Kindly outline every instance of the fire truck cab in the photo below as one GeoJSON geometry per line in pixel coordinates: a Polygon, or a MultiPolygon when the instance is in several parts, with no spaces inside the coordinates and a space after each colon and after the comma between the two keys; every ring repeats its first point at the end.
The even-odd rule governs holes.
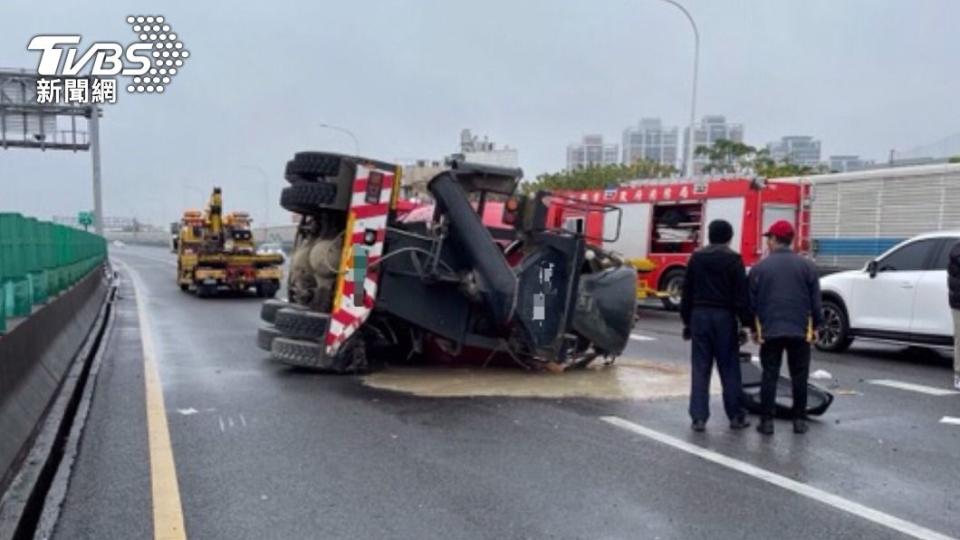
{"type": "Polygon", "coordinates": [[[678,309],[686,266],[691,254],[707,243],[707,223],[722,218],[732,224],[735,233],[730,246],[741,254],[747,267],[754,265],[762,258],[766,248],[761,234],[775,221],[786,220],[794,225],[798,235],[795,247],[802,253],[809,252],[809,186],[798,182],[774,181],[738,176],[713,178],[701,183],[688,179],[635,180],[617,188],[571,192],[565,194],[585,201],[609,204],[619,207],[622,212],[580,212],[563,207],[552,208],[550,217],[556,226],[583,233],[589,238],[601,239],[604,248],[617,252],[639,266],[638,291],[651,293],[660,298],[667,309],[678,309]],[[604,238],[604,230],[617,230],[614,220],[619,220],[620,233],[615,239],[604,238]]]}

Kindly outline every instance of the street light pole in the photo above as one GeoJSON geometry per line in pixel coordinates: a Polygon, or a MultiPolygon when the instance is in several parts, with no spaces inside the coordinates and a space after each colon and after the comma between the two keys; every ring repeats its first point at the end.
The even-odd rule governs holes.
{"type": "Polygon", "coordinates": [[[355,152],[358,156],[360,152],[360,145],[358,140],[354,133],[348,129],[343,127],[329,124],[325,123],[320,123],[319,126],[323,128],[331,129],[345,134],[349,136],[353,141],[355,148],[355,152]]]}
{"type": "Polygon", "coordinates": [[[686,143],[685,168],[684,174],[691,175],[693,171],[693,156],[694,150],[693,146],[696,117],[696,109],[699,59],[700,38],[698,28],[692,16],[687,9],[676,0],[660,0],[671,5],[672,5],[681,11],[689,22],[693,30],[694,36],[694,54],[691,105],[690,108],[690,120],[686,143]]]}
{"type": "Polygon", "coordinates": [[[90,129],[90,147],[92,159],[93,188],[94,208],[94,221],[95,233],[103,237],[104,231],[104,226],[101,183],[100,137],[99,136],[99,118],[100,110],[95,102],[90,108],[89,131],[90,129]]]}

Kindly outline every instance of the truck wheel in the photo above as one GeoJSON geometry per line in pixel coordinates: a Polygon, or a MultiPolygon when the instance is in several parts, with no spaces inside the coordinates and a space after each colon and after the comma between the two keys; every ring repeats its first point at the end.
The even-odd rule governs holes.
{"type": "Polygon", "coordinates": [[[282,190],[280,204],[285,209],[293,213],[310,215],[315,214],[318,210],[331,209],[336,199],[337,187],[334,183],[320,182],[312,182],[310,183],[300,183],[289,186],[282,190]]]}
{"type": "Polygon", "coordinates": [[[298,339],[308,339],[321,340],[326,334],[330,318],[329,314],[325,314],[314,311],[284,308],[276,312],[275,323],[278,330],[286,336],[298,339]]]}
{"type": "Polygon", "coordinates": [[[257,347],[265,351],[270,352],[273,341],[275,338],[282,337],[282,334],[272,325],[263,325],[258,328],[257,341],[257,347]]]}
{"type": "Polygon", "coordinates": [[[682,291],[685,275],[685,271],[679,268],[675,268],[667,272],[661,279],[661,290],[669,294],[661,299],[664,309],[671,311],[679,311],[682,297],[682,291]]]}
{"type": "Polygon", "coordinates": [[[849,324],[846,312],[839,302],[832,300],[823,300],[822,307],[824,326],[818,334],[815,345],[817,349],[828,352],[842,352],[849,348],[853,340],[849,335],[849,324]]]}
{"type": "Polygon", "coordinates": [[[322,345],[316,342],[282,337],[276,337],[272,344],[271,353],[276,360],[292,366],[329,373],[346,374],[362,373],[368,371],[369,365],[366,359],[364,343],[357,339],[346,345],[334,359],[327,358],[322,345]]]}
{"type": "Polygon", "coordinates": [[[305,310],[307,308],[298,304],[291,303],[287,301],[276,299],[270,299],[262,303],[260,315],[261,320],[270,324],[274,324],[276,319],[276,315],[279,310],[284,308],[305,310]]]}
{"type": "Polygon", "coordinates": [[[261,282],[256,285],[256,290],[258,297],[265,298],[273,298],[276,294],[279,289],[279,283],[271,281],[261,282]]]}
{"type": "Polygon", "coordinates": [[[179,286],[181,291],[185,292],[189,291],[189,284],[184,283],[180,283],[179,286]]]}
{"type": "Polygon", "coordinates": [[[320,178],[338,175],[341,163],[341,156],[334,154],[319,152],[299,152],[294,155],[294,159],[287,162],[285,170],[285,179],[292,183],[307,181],[316,181],[320,178]]]}
{"type": "Polygon", "coordinates": [[[199,298],[203,298],[212,297],[216,295],[217,289],[217,285],[198,284],[196,287],[196,296],[199,298]]]}

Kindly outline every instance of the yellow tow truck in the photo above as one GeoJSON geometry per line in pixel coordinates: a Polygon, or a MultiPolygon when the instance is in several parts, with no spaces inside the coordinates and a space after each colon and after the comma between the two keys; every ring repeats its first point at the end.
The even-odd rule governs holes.
{"type": "Polygon", "coordinates": [[[282,254],[257,254],[250,225],[251,219],[246,212],[233,212],[223,216],[221,188],[215,186],[205,211],[186,210],[181,218],[177,246],[178,261],[177,270],[177,281],[182,291],[194,290],[198,297],[214,296],[222,289],[239,292],[255,289],[258,297],[274,297],[280,286],[283,258],[282,254]]]}

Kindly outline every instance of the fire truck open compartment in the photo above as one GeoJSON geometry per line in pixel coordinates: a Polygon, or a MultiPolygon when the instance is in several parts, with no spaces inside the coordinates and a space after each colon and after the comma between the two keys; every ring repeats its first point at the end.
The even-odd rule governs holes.
{"type": "Polygon", "coordinates": [[[652,253],[678,253],[689,254],[696,250],[700,244],[703,225],[703,202],[683,202],[679,203],[664,203],[653,206],[653,226],[649,228],[650,232],[650,244],[652,253]]]}

